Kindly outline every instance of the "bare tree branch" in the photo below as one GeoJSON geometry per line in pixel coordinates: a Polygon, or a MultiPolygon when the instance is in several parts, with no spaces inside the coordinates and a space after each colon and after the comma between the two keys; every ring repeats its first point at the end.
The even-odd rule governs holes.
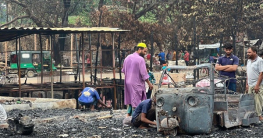
{"type": "Polygon", "coordinates": [[[72,9],[71,7],[71,11],[67,14],[70,15],[76,10],[76,8],[80,3],[80,1],[77,1],[73,7],[72,9]]]}
{"type": "Polygon", "coordinates": [[[24,16],[15,17],[14,19],[4,24],[0,25],[0,27],[2,27],[7,26],[16,21],[20,19],[29,18],[29,16],[28,15],[24,15],[24,16]]]}
{"type": "Polygon", "coordinates": [[[151,3],[148,7],[139,12],[135,14],[135,18],[136,20],[147,13],[147,12],[152,10],[158,3],[159,2],[154,2],[156,3],[151,3]]]}
{"type": "Polygon", "coordinates": [[[36,23],[37,26],[43,26],[43,24],[37,19],[38,18],[34,16],[28,8],[27,5],[26,5],[22,3],[17,0],[9,0],[9,2],[14,3],[24,8],[26,13],[27,15],[28,13],[28,15],[32,20],[32,21],[36,23]]]}
{"type": "MultiPolygon", "coordinates": [[[[24,8],[27,15],[32,21],[36,23],[37,26],[42,27],[44,26],[42,22],[35,16],[33,14],[29,9],[30,8],[26,7],[28,6],[22,3],[17,0],[9,0],[9,2],[14,3],[24,8]]],[[[51,22],[46,20],[46,23],[50,25],[51,27],[55,27],[56,25],[51,22]]]]}
{"type": "Polygon", "coordinates": [[[100,0],[99,3],[98,9],[99,11],[104,4],[104,0],[100,0]]]}

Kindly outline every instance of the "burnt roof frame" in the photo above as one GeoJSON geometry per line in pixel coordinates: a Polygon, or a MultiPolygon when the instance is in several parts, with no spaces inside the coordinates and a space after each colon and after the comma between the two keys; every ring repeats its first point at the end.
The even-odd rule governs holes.
{"type": "MultiPolygon", "coordinates": [[[[40,37],[40,43],[41,41],[41,35],[46,35],[53,36],[57,34],[74,34],[78,33],[81,34],[82,42],[83,40],[84,33],[111,33],[112,35],[112,40],[114,41],[114,33],[124,34],[122,33],[127,32],[131,31],[129,30],[122,30],[118,28],[101,27],[81,28],[46,28],[40,27],[42,28],[35,28],[31,27],[29,28],[18,27],[14,28],[0,28],[0,42],[2,42],[14,40],[20,39],[22,37],[28,36],[34,34],[38,34],[40,37]]],[[[115,81],[115,67],[114,52],[113,55],[113,71],[114,87],[116,87],[115,81]]],[[[19,95],[21,98],[21,79],[20,81],[21,76],[20,72],[20,68],[19,69],[19,95]]],[[[41,76],[41,87],[42,89],[43,73],[43,67],[42,65],[41,76]]],[[[83,75],[83,90],[85,86],[85,75],[83,75]]],[[[51,80],[51,85],[52,97],[53,99],[53,83],[51,80]]],[[[81,43],[82,51],[82,57],[84,56],[83,51],[84,53],[83,43],[81,43]]],[[[116,101],[116,88],[114,90],[114,101],[116,101]]],[[[118,49],[120,49],[120,37],[119,35],[119,40],[118,49]]],[[[84,71],[85,67],[83,66],[82,73],[86,73],[84,71]]],[[[114,102],[114,109],[116,109],[116,102],[114,102]]],[[[22,52],[20,47],[19,50],[16,49],[16,51],[22,52]]],[[[85,65],[84,64],[84,60],[82,60],[82,65],[85,65]]],[[[41,55],[42,53],[42,45],[41,47],[41,55]]],[[[51,71],[51,76],[53,76],[52,73],[52,68],[51,71]]],[[[114,42],[113,43],[113,51],[114,49],[114,42]]],[[[19,42],[19,46],[20,46],[20,40],[19,42]]],[[[16,44],[16,48],[17,46],[18,44],[16,44]]],[[[20,63],[21,62],[17,63],[20,64],[20,63]]],[[[95,75],[96,77],[96,72],[95,75]]],[[[121,78],[121,73],[120,76],[121,78]]]]}
{"type": "Polygon", "coordinates": [[[54,28],[36,27],[30,27],[26,28],[20,27],[14,27],[12,28],[0,28],[0,42],[2,42],[14,40],[17,38],[19,38],[27,36],[34,34],[49,35],[61,34],[80,33],[117,33],[128,32],[131,30],[123,30],[118,28],[102,27],[87,27],[75,28],[71,27],[61,28],[54,28]]]}

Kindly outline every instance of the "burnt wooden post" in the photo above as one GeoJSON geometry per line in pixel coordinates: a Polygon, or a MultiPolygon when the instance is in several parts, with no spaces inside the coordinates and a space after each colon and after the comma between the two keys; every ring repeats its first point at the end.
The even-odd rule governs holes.
{"type": "Polygon", "coordinates": [[[41,54],[40,55],[41,61],[40,59],[41,63],[41,87],[42,89],[43,81],[43,53],[42,42],[41,35],[39,32],[39,36],[40,48],[41,54]]]}
{"type": "Polygon", "coordinates": [[[82,72],[83,86],[82,86],[84,90],[85,86],[85,65],[84,61],[85,63],[84,56],[84,34],[82,31],[81,36],[81,40],[82,54],[82,72]]]}
{"type": "Polygon", "coordinates": [[[112,57],[113,63],[112,61],[113,71],[113,78],[114,92],[114,102],[113,106],[114,104],[114,109],[117,109],[116,102],[117,101],[116,96],[117,95],[116,92],[116,84],[115,77],[116,79],[115,74],[115,56],[114,41],[115,41],[114,38],[114,33],[112,33],[112,57]]]}

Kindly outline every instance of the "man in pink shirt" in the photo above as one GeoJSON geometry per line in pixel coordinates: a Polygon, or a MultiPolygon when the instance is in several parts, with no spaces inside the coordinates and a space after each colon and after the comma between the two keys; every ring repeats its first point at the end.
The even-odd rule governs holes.
{"type": "Polygon", "coordinates": [[[186,66],[190,65],[189,64],[189,59],[190,55],[187,50],[185,50],[184,61],[185,59],[186,66]]]}
{"type": "Polygon", "coordinates": [[[146,54],[147,50],[146,44],[144,43],[139,43],[136,47],[136,51],[125,58],[122,71],[125,75],[124,88],[124,104],[129,106],[128,109],[128,116],[131,116],[132,112],[132,109],[135,109],[141,102],[142,101],[146,99],[146,92],[145,83],[146,81],[149,86],[150,91],[153,87],[153,86],[149,81],[149,77],[148,73],[146,69],[146,64],[144,58],[146,54]]]}

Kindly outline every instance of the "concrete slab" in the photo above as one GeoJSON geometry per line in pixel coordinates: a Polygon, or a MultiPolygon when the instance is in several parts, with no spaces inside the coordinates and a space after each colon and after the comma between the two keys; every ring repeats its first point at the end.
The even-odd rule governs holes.
{"type": "Polygon", "coordinates": [[[40,108],[45,110],[48,109],[61,109],[68,108],[75,109],[76,107],[76,100],[74,99],[60,99],[42,98],[27,98],[7,97],[0,96],[0,102],[5,110],[8,112],[14,109],[27,110],[40,108]],[[8,101],[19,101],[17,100],[24,101],[28,101],[28,103],[26,105],[25,103],[19,104],[15,103],[10,105],[6,104],[4,104],[8,101]]]}

